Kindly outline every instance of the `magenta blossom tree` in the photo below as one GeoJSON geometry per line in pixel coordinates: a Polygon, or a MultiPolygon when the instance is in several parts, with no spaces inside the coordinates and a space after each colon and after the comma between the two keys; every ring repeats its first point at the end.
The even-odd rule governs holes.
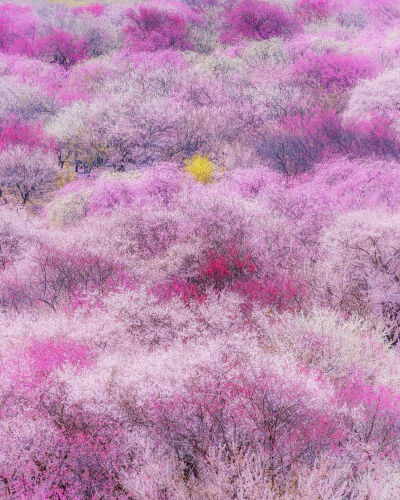
{"type": "Polygon", "coordinates": [[[84,38],[79,37],[62,29],[56,29],[52,28],[49,33],[39,40],[36,45],[36,50],[39,55],[40,56],[51,63],[59,64],[65,68],[68,69],[76,63],[85,59],[88,57],[87,50],[87,44],[84,38]]]}
{"type": "Polygon", "coordinates": [[[242,0],[239,4],[234,7],[227,10],[222,28],[221,39],[222,43],[233,43],[243,39],[258,40],[263,40],[278,36],[288,36],[300,30],[300,25],[294,16],[277,5],[258,0],[242,0]]]}
{"type": "Polygon", "coordinates": [[[165,10],[153,7],[140,6],[138,10],[132,9],[127,12],[127,24],[125,28],[125,33],[129,47],[135,52],[142,52],[140,51],[153,52],[159,50],[175,49],[176,50],[189,50],[193,47],[189,40],[188,36],[186,20],[182,15],[165,10]]]}

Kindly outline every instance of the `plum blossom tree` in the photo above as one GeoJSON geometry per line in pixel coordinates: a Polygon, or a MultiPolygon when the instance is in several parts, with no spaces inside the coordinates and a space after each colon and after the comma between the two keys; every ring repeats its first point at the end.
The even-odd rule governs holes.
{"type": "MultiPolygon", "coordinates": [[[[0,118],[7,121],[12,116],[21,120],[35,120],[40,117],[52,114],[55,110],[54,102],[51,96],[50,96],[37,85],[37,81],[34,83],[21,82],[21,79],[14,76],[5,76],[1,78],[0,95],[0,118]]],[[[17,73],[17,69],[14,67],[13,73],[17,73]]],[[[32,78],[32,73],[29,78],[32,78]]]]}
{"type": "Polygon", "coordinates": [[[41,122],[37,121],[25,121],[20,120],[13,115],[9,115],[3,122],[0,134],[0,150],[3,150],[13,146],[23,146],[32,149],[41,149],[45,151],[49,151],[52,149],[53,143],[52,139],[47,136],[42,127],[41,122]]]}
{"type": "Polygon", "coordinates": [[[318,54],[312,52],[308,52],[300,59],[295,62],[293,69],[294,78],[298,81],[314,87],[321,87],[326,91],[331,92],[355,86],[360,79],[373,76],[376,71],[375,65],[370,58],[364,55],[338,53],[331,51],[326,53],[318,54]]]}
{"type": "Polygon", "coordinates": [[[130,9],[127,14],[127,24],[125,28],[125,32],[129,46],[134,51],[147,51],[151,52],[159,50],[175,49],[176,50],[190,50],[192,46],[189,40],[185,18],[180,14],[150,6],[139,6],[138,10],[130,9]]]}
{"type": "Polygon", "coordinates": [[[30,200],[46,193],[54,187],[58,169],[55,157],[50,153],[43,152],[42,150],[32,150],[25,146],[15,146],[7,149],[0,154],[0,183],[2,187],[7,189],[13,196],[20,199],[23,206],[30,200]]]}
{"type": "Polygon", "coordinates": [[[234,373],[225,376],[221,370],[205,372],[202,379],[190,380],[186,391],[168,400],[156,400],[149,403],[149,411],[156,435],[163,439],[167,446],[174,449],[177,457],[184,465],[183,475],[187,481],[191,476],[197,477],[201,472],[206,473],[207,458],[211,450],[217,443],[224,451],[225,460],[233,459],[235,448],[251,455],[259,450],[263,450],[264,463],[273,491],[278,480],[297,462],[312,460],[314,446],[328,446],[342,437],[341,429],[332,419],[330,412],[325,405],[329,399],[321,387],[313,386],[321,399],[311,399],[306,390],[299,390],[295,396],[292,392],[297,384],[291,379],[279,384],[281,368],[271,358],[270,370],[266,372],[255,370],[249,373],[235,374],[235,365],[226,368],[234,373]]]}
{"type": "Polygon", "coordinates": [[[35,51],[35,46],[39,25],[39,20],[30,6],[22,6],[9,3],[5,3],[0,6],[0,24],[1,28],[0,43],[0,51],[13,54],[25,54],[29,56],[33,55],[35,51]]]}
{"type": "Polygon", "coordinates": [[[333,4],[330,0],[297,0],[295,3],[295,12],[303,19],[308,22],[315,19],[322,20],[327,18],[332,11],[333,4]]]}
{"type": "Polygon", "coordinates": [[[360,115],[364,117],[378,115],[393,119],[398,122],[398,103],[400,98],[399,75],[399,71],[396,67],[395,69],[385,71],[372,80],[364,80],[360,82],[353,89],[344,113],[345,120],[360,118],[360,115]]]}
{"type": "Polygon", "coordinates": [[[0,254],[0,268],[4,270],[5,269],[23,257],[28,248],[34,246],[35,239],[34,237],[27,228],[27,222],[23,217],[7,207],[2,207],[0,214],[0,233],[1,237],[0,254]]]}
{"type": "Polygon", "coordinates": [[[225,43],[232,43],[243,39],[262,40],[278,36],[287,36],[300,31],[300,25],[294,16],[277,5],[258,0],[243,0],[238,4],[228,8],[225,13],[225,17],[221,35],[221,41],[225,43]]]}
{"type": "Polygon", "coordinates": [[[397,342],[398,332],[398,265],[398,249],[397,215],[389,215],[386,211],[376,212],[364,211],[351,212],[342,216],[335,225],[326,232],[322,239],[324,256],[319,265],[326,299],[334,305],[345,310],[363,313],[374,312],[380,320],[385,323],[389,333],[389,340],[397,342]],[[343,257],[340,266],[334,254],[338,250],[343,257]],[[340,220],[346,221],[345,225],[340,225],[340,220]]]}
{"type": "Polygon", "coordinates": [[[51,29],[50,32],[39,40],[36,45],[36,50],[39,55],[51,63],[58,64],[67,69],[68,69],[78,62],[87,58],[88,57],[86,40],[61,29],[51,29]]]}

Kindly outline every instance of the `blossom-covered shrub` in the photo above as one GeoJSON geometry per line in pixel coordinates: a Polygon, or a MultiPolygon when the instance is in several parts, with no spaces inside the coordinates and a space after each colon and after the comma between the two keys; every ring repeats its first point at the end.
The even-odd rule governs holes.
{"type": "Polygon", "coordinates": [[[0,153],[0,185],[14,195],[24,206],[32,197],[43,195],[52,188],[56,180],[57,164],[53,155],[37,149],[33,150],[25,146],[13,146],[0,153]]]}
{"type": "Polygon", "coordinates": [[[283,126],[275,132],[269,132],[263,141],[259,143],[258,150],[260,157],[269,160],[274,168],[286,174],[303,173],[308,170],[317,162],[348,147],[344,136],[339,118],[332,110],[325,112],[317,112],[313,115],[305,116],[300,115],[287,117],[283,122],[283,126]]]}
{"type": "Polygon", "coordinates": [[[362,445],[371,447],[383,456],[390,457],[397,457],[399,452],[397,433],[399,406],[399,396],[393,389],[384,385],[379,385],[375,386],[365,382],[360,374],[355,373],[350,380],[340,381],[338,391],[338,400],[345,404],[353,410],[358,409],[361,413],[349,418],[353,418],[352,427],[355,441],[359,441],[362,445]]]}
{"type": "Polygon", "coordinates": [[[191,159],[186,159],[186,171],[194,177],[195,179],[204,184],[211,182],[213,180],[214,172],[214,166],[212,162],[206,156],[196,155],[191,159]]]}
{"type": "Polygon", "coordinates": [[[38,26],[39,20],[30,6],[16,5],[6,2],[0,6],[0,23],[1,27],[0,48],[2,52],[14,54],[24,54],[32,56],[35,49],[35,37],[38,26]]]}
{"type": "Polygon", "coordinates": [[[272,359],[268,371],[256,371],[239,375],[232,373],[227,376],[220,372],[216,374],[210,373],[201,378],[190,382],[185,392],[165,401],[152,401],[149,406],[150,414],[154,424],[154,430],[167,446],[176,450],[178,460],[184,464],[184,477],[187,481],[191,476],[197,477],[207,472],[207,457],[214,446],[222,446],[226,461],[233,459],[235,450],[251,455],[262,452],[272,485],[298,461],[314,460],[315,446],[331,447],[344,436],[337,422],[334,422],[329,405],[329,393],[325,394],[315,381],[313,389],[319,396],[311,395],[305,387],[301,388],[300,381],[304,376],[299,372],[299,381],[294,384],[282,380],[282,366],[277,366],[272,359]]]}
{"type": "Polygon", "coordinates": [[[294,78],[301,83],[317,88],[322,87],[325,91],[332,92],[355,86],[358,80],[372,76],[375,71],[374,63],[366,56],[349,53],[344,53],[328,52],[320,54],[310,52],[306,54],[294,64],[293,71],[294,78]]]}
{"type": "Polygon", "coordinates": [[[47,341],[40,341],[34,340],[26,350],[25,355],[27,359],[27,366],[24,383],[30,386],[35,387],[48,378],[54,370],[66,363],[70,363],[76,367],[84,367],[88,365],[89,355],[89,349],[84,345],[80,345],[73,342],[66,342],[49,340],[47,341]]]}
{"type": "Polygon", "coordinates": [[[398,319],[397,306],[398,302],[397,257],[398,234],[397,229],[397,215],[390,215],[386,212],[359,211],[346,214],[337,220],[337,225],[329,229],[324,236],[322,242],[325,259],[321,260],[321,276],[327,300],[349,312],[370,312],[374,311],[377,317],[385,322],[392,340],[396,340],[398,333],[398,319]]]}
{"type": "Polygon", "coordinates": [[[47,136],[42,127],[40,122],[23,122],[11,116],[6,119],[3,123],[0,134],[0,150],[3,150],[10,146],[25,146],[31,149],[37,148],[50,149],[52,146],[52,140],[47,136]]]}
{"type": "Polygon", "coordinates": [[[78,62],[87,58],[87,42],[68,32],[61,29],[52,29],[51,31],[37,42],[36,50],[38,54],[50,63],[58,64],[67,69],[69,68],[78,62]]]}
{"type": "Polygon", "coordinates": [[[137,11],[133,9],[129,10],[127,14],[127,24],[125,28],[126,35],[130,48],[135,51],[147,51],[151,52],[159,50],[175,49],[176,50],[189,50],[192,46],[188,38],[187,28],[185,19],[182,15],[154,7],[140,6],[137,11]]]}
{"type": "Polygon", "coordinates": [[[85,304],[90,296],[100,300],[102,296],[115,291],[122,287],[133,287],[132,277],[123,268],[118,262],[114,262],[109,257],[87,252],[78,246],[64,249],[43,245],[32,258],[32,263],[24,268],[14,278],[10,274],[4,277],[2,284],[2,304],[6,307],[12,307],[16,308],[43,304],[53,309],[60,307],[63,303],[75,307],[85,304]],[[18,294],[14,295],[11,290],[13,282],[18,294]]]}
{"type": "Polygon", "coordinates": [[[231,43],[236,42],[242,39],[262,40],[278,36],[287,36],[298,31],[300,27],[295,17],[288,12],[283,10],[280,6],[258,0],[244,0],[226,10],[223,29],[221,36],[221,41],[225,43],[231,43]]]}
{"type": "Polygon", "coordinates": [[[296,14],[306,21],[309,22],[313,20],[324,20],[332,13],[333,7],[331,0],[297,0],[295,3],[295,10],[296,14]]]}
{"type": "Polygon", "coordinates": [[[64,196],[54,199],[46,208],[46,217],[50,224],[56,226],[67,226],[83,219],[87,215],[89,193],[83,190],[79,190],[81,191],[68,193],[64,196]]]}

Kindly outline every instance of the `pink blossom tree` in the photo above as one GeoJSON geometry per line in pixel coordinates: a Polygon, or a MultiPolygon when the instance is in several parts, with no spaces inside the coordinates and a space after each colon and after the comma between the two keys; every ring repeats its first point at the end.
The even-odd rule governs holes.
{"type": "Polygon", "coordinates": [[[68,32],[62,29],[51,29],[50,32],[40,39],[36,44],[36,51],[40,56],[51,63],[55,63],[60,65],[66,69],[68,69],[78,62],[83,60],[88,57],[86,40],[68,32]]]}
{"type": "Polygon", "coordinates": [[[21,201],[22,205],[36,197],[44,194],[54,187],[58,170],[57,163],[53,155],[39,150],[32,150],[23,146],[14,146],[0,153],[0,185],[21,201]]]}
{"type": "Polygon", "coordinates": [[[263,40],[277,36],[287,36],[300,31],[300,26],[295,17],[277,5],[272,4],[258,0],[243,0],[238,4],[227,9],[225,13],[225,17],[221,35],[221,41],[225,43],[231,43],[239,41],[242,39],[263,40]]]}
{"type": "Polygon", "coordinates": [[[293,69],[294,76],[299,82],[316,87],[321,87],[327,91],[331,92],[355,86],[359,79],[373,76],[376,72],[376,67],[373,62],[369,57],[362,55],[337,53],[332,51],[320,54],[312,52],[308,52],[300,59],[295,62],[293,69]]]}
{"type": "Polygon", "coordinates": [[[0,51],[13,54],[25,54],[29,56],[34,55],[36,40],[38,35],[39,21],[38,17],[34,13],[30,6],[21,6],[10,3],[5,3],[0,6],[0,25],[1,29],[0,42],[0,51]]]}
{"type": "Polygon", "coordinates": [[[134,51],[146,51],[151,52],[159,50],[175,49],[176,50],[189,50],[192,46],[189,40],[185,18],[180,14],[153,7],[140,6],[137,10],[132,9],[127,12],[127,24],[125,28],[125,32],[129,46],[134,51]]]}

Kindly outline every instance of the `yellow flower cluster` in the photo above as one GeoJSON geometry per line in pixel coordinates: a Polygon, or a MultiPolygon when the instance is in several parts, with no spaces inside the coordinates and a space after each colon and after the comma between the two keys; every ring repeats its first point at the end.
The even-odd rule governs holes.
{"type": "Polygon", "coordinates": [[[185,160],[185,171],[189,173],[198,181],[204,184],[210,183],[214,180],[215,166],[211,160],[205,155],[196,154],[193,158],[185,160]]]}

